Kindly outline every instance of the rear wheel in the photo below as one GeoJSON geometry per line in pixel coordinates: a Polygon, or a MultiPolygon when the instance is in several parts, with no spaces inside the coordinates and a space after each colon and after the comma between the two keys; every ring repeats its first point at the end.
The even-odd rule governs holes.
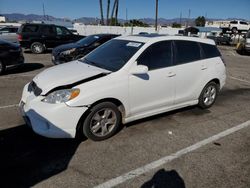
{"type": "Polygon", "coordinates": [[[2,63],[4,62],[0,60],[0,75],[4,74],[6,67],[4,63],[2,63]]]}
{"type": "Polygon", "coordinates": [[[219,89],[218,83],[217,85],[215,82],[209,82],[204,88],[201,93],[199,99],[199,106],[204,109],[208,108],[212,106],[216,100],[219,89]]]}
{"type": "Polygon", "coordinates": [[[45,48],[42,43],[38,42],[35,42],[31,44],[31,49],[32,53],[39,54],[43,53],[45,50],[45,48]]]}
{"type": "Polygon", "coordinates": [[[88,138],[95,141],[99,141],[104,140],[111,137],[112,136],[116,133],[118,129],[121,124],[121,113],[118,109],[116,105],[110,102],[104,102],[98,104],[92,108],[83,123],[82,128],[83,134],[88,138]]]}

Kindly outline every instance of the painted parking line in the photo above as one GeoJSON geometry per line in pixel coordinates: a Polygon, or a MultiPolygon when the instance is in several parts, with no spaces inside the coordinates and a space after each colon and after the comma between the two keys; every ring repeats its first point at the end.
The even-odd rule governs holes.
{"type": "Polygon", "coordinates": [[[192,145],[177,152],[150,163],[131,171],[120,176],[107,181],[95,187],[96,188],[108,188],[116,186],[125,182],[128,180],[133,179],[152,170],[153,170],[174,160],[175,159],[179,158],[186,154],[196,150],[202,147],[215,141],[247,127],[250,126],[250,120],[243,123],[232,128],[226,130],[208,138],[192,145]]]}
{"type": "Polygon", "coordinates": [[[244,82],[250,84],[250,81],[244,80],[236,77],[230,76],[229,78],[239,81],[244,82]]]}
{"type": "Polygon", "coordinates": [[[1,109],[9,108],[18,107],[18,104],[11,104],[13,105],[0,106],[0,110],[1,109]]]}

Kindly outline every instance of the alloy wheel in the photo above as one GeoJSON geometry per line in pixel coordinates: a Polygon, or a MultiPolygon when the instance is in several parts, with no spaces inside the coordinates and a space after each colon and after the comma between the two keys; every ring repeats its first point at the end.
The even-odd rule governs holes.
{"type": "Polygon", "coordinates": [[[110,108],[103,108],[95,113],[92,117],[90,123],[90,129],[92,133],[93,134],[98,137],[103,137],[107,135],[112,132],[116,125],[117,121],[117,117],[115,111],[110,108]]]}

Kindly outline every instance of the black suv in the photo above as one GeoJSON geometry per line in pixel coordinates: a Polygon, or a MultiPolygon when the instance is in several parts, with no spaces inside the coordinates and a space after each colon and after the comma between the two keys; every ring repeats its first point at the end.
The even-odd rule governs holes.
{"type": "Polygon", "coordinates": [[[34,24],[26,23],[28,24],[24,24],[19,28],[18,33],[18,40],[22,47],[26,48],[31,49],[32,52],[38,54],[42,53],[48,48],[53,48],[59,45],[75,42],[85,37],[80,35],[75,35],[69,30],[65,27],[56,25],[48,24],[34,24]]]}
{"type": "Polygon", "coordinates": [[[94,35],[90,35],[74,43],[67,44],[61,45],[57,47],[52,50],[52,62],[57,65],[58,64],[59,64],[79,59],[83,57],[90,52],[99,46],[113,38],[114,38],[120,35],[110,34],[96,34],[94,35]]]}

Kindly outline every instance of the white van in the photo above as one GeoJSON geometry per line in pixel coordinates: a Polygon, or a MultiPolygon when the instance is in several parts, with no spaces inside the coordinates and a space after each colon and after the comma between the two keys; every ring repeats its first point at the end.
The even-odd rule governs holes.
{"type": "Polygon", "coordinates": [[[44,136],[54,138],[72,138],[83,134],[89,138],[96,141],[107,139],[115,134],[122,123],[126,123],[157,114],[193,105],[198,105],[202,108],[208,108],[213,105],[221,88],[224,86],[226,78],[225,66],[221,58],[221,55],[216,46],[213,40],[179,36],[165,36],[149,34],[150,35],[122,36],[114,39],[104,44],[80,60],[50,68],[37,75],[33,80],[24,87],[20,107],[27,124],[37,133],[44,136]]]}

